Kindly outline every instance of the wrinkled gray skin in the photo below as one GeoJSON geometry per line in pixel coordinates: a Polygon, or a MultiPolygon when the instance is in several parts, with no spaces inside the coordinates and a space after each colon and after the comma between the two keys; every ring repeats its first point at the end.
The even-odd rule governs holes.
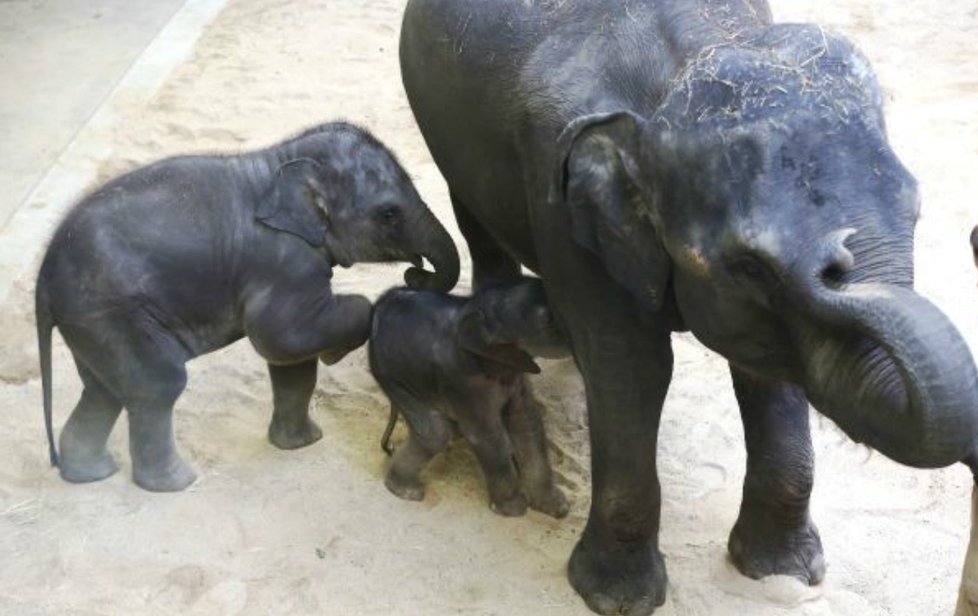
{"type": "Polygon", "coordinates": [[[487,482],[492,510],[504,516],[522,516],[528,506],[559,519],[568,513],[567,499],[555,485],[546,450],[546,438],[538,407],[522,374],[540,372],[531,355],[554,358],[568,355],[565,340],[548,310],[542,284],[538,279],[522,278],[512,283],[484,288],[471,299],[412,289],[391,289],[376,302],[369,346],[370,370],[391,402],[391,418],[381,446],[390,454],[389,437],[399,414],[404,417],[409,427],[409,439],[395,451],[385,483],[392,493],[404,499],[422,500],[425,492],[419,476],[426,464],[449,443],[455,425],[473,448],[487,482]]]}
{"type": "Polygon", "coordinates": [[[948,466],[975,449],[978,426],[978,376],[965,342],[943,313],[912,291],[912,243],[919,206],[916,185],[887,142],[879,87],[865,58],[848,41],[812,25],[772,24],[768,6],[762,0],[570,0],[563,2],[508,0],[411,0],[406,9],[400,48],[404,86],[426,142],[449,185],[457,217],[473,257],[476,286],[516,276],[522,263],[543,277],[551,307],[567,331],[586,386],[593,470],[591,512],[569,562],[568,579],[593,610],[603,613],[647,614],[664,601],[667,577],[658,542],[660,499],[655,450],[660,413],[672,373],[671,331],[688,329],[728,361],[743,420],[748,458],[741,510],[728,542],[734,564],[749,577],[784,574],[815,584],[825,573],[820,538],[808,512],[814,468],[807,414],[808,401],[853,438],[902,463],[920,467],[948,466]]]}
{"type": "Polygon", "coordinates": [[[271,443],[286,450],[318,441],[322,433],[307,413],[316,378],[317,356],[331,364],[367,340],[372,304],[360,295],[334,295],[330,289],[333,264],[348,267],[357,262],[407,261],[416,263],[404,276],[410,285],[447,291],[455,284],[460,266],[454,242],[421,200],[403,169],[381,143],[358,127],[335,122],[318,127],[272,148],[236,156],[200,156],[171,158],[134,171],[108,183],[78,203],[58,228],[45,255],[36,286],[36,307],[46,419],[51,458],[67,481],[85,482],[103,479],[118,470],[105,442],[123,406],[127,409],[134,482],[149,491],[180,491],[195,480],[194,470],[176,453],[171,410],[186,383],[185,362],[247,336],[261,356],[268,361],[274,396],[274,411],[268,434],[271,443]],[[72,353],[85,390],[61,433],[59,462],[51,424],[51,331],[56,325],[72,353]],[[419,269],[424,256],[437,268],[433,274],[419,269]]]}

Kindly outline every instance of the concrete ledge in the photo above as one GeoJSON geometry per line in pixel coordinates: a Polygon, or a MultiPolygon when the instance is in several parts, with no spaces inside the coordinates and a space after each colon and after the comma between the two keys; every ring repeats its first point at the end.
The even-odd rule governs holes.
{"type": "Polygon", "coordinates": [[[204,29],[217,15],[228,0],[189,0],[171,19],[131,67],[95,113],[69,144],[0,232],[0,303],[9,306],[10,295],[15,286],[22,289],[33,288],[33,275],[40,257],[52,232],[65,213],[91,185],[101,164],[113,155],[110,137],[112,131],[124,118],[123,110],[136,108],[149,102],[173,70],[189,55],[204,29]]]}

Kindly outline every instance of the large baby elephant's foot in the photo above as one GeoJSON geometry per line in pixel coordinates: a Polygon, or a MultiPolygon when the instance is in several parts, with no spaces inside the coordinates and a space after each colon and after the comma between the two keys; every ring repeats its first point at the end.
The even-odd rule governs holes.
{"type": "Polygon", "coordinates": [[[177,452],[172,423],[172,409],[160,410],[150,409],[131,409],[129,415],[130,450],[133,466],[133,479],[136,484],[147,490],[155,492],[169,492],[180,491],[191,485],[197,479],[197,474],[190,465],[183,460],[177,452]]]}
{"type": "Polygon", "coordinates": [[[494,512],[505,517],[517,517],[522,516],[526,513],[527,507],[527,500],[522,494],[516,493],[507,498],[491,500],[490,509],[494,512]]]}
{"type": "Polygon", "coordinates": [[[172,492],[181,491],[193,484],[197,477],[196,473],[190,465],[178,457],[174,457],[162,464],[149,466],[137,464],[134,459],[133,478],[134,482],[144,489],[154,492],[172,492]]]}
{"type": "Polygon", "coordinates": [[[565,517],[569,511],[569,504],[566,497],[560,489],[553,485],[551,485],[546,488],[531,492],[529,496],[529,504],[530,508],[555,518],[559,519],[565,517]]]}
{"type": "Polygon", "coordinates": [[[771,575],[785,575],[794,577],[809,585],[821,583],[825,573],[825,563],[819,534],[814,524],[807,519],[797,525],[785,526],[782,521],[776,521],[765,515],[746,516],[743,510],[731,533],[728,544],[728,549],[733,563],[742,574],[753,579],[758,579],[771,575]]]}
{"type": "Polygon", "coordinates": [[[321,429],[309,416],[309,405],[315,386],[317,370],[316,360],[312,359],[298,364],[286,365],[269,365],[269,372],[272,382],[274,411],[268,430],[268,440],[279,449],[290,450],[307,446],[321,439],[323,434],[321,429]]]}
{"type": "Polygon", "coordinates": [[[665,602],[667,578],[664,560],[658,549],[647,543],[628,549],[605,550],[591,541],[586,530],[585,534],[575,547],[568,565],[568,580],[592,610],[600,614],[624,614],[638,616],[645,616],[651,613],[665,602]]]}
{"type": "Polygon", "coordinates": [[[80,373],[87,384],[75,409],[72,413],[61,434],[59,445],[60,454],[58,464],[61,477],[67,481],[75,483],[91,482],[107,478],[117,472],[119,467],[107,449],[105,444],[122,407],[85,369],[80,369],[80,373]]]}
{"type": "Polygon", "coordinates": [[[423,501],[425,493],[424,486],[417,477],[405,477],[392,468],[387,474],[385,480],[385,485],[389,491],[400,498],[413,501],[423,501]]]}
{"type": "Polygon", "coordinates": [[[119,466],[109,452],[103,448],[98,452],[87,451],[70,443],[69,439],[61,438],[58,466],[61,477],[65,480],[74,483],[86,483],[104,479],[114,474],[119,470],[119,466]]]}
{"type": "Polygon", "coordinates": [[[316,442],[322,438],[323,434],[321,428],[309,417],[283,419],[273,418],[268,428],[268,440],[279,449],[288,450],[301,448],[316,442]]]}

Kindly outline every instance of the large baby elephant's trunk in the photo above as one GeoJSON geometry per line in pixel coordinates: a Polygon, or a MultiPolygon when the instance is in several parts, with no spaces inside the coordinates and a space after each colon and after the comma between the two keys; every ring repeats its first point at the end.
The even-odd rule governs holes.
{"type": "Polygon", "coordinates": [[[445,292],[450,291],[456,284],[460,271],[459,256],[453,239],[430,210],[425,209],[415,221],[413,237],[416,238],[414,253],[429,260],[435,272],[429,272],[417,266],[410,268],[405,274],[405,281],[410,287],[445,292]]]}

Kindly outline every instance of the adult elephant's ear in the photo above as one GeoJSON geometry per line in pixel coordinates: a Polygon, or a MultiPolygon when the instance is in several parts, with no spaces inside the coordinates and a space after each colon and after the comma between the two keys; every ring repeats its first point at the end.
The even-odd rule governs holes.
{"type": "Polygon", "coordinates": [[[485,314],[480,310],[465,310],[460,319],[457,336],[457,344],[460,349],[477,357],[486,373],[495,376],[503,376],[517,372],[538,374],[542,371],[530,355],[514,343],[500,341],[493,334],[487,324],[485,314]]]}
{"type": "Polygon", "coordinates": [[[657,312],[662,306],[670,274],[670,262],[659,238],[654,222],[657,215],[648,182],[641,174],[650,172],[640,167],[642,136],[646,121],[631,112],[622,111],[584,116],[571,121],[557,140],[556,170],[549,198],[568,207],[575,241],[600,259],[613,279],[625,287],[647,308],[657,312]]]}
{"type": "Polygon", "coordinates": [[[322,166],[311,158],[302,158],[286,162],[277,170],[271,187],[261,198],[255,213],[256,219],[269,227],[298,236],[313,246],[320,247],[325,243],[325,232],[329,214],[323,188],[317,178],[322,166]]]}

